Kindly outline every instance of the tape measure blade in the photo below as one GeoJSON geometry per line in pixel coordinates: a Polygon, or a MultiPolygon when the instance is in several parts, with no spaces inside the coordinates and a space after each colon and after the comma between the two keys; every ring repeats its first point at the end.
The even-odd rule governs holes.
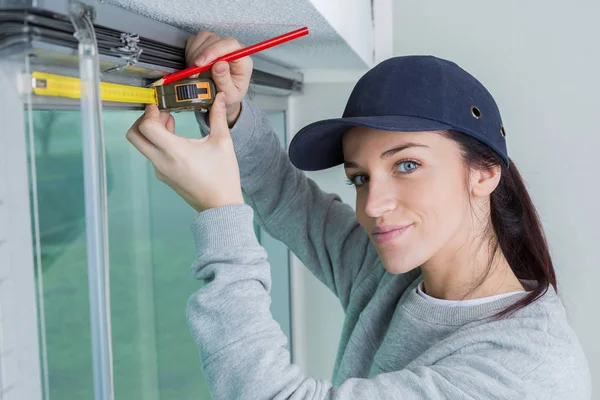
{"type": "MultiPolygon", "coordinates": [[[[36,71],[32,73],[33,88],[33,93],[37,95],[73,98],[80,98],[81,88],[80,78],[71,77],[53,74],[36,71]]],[[[157,104],[156,93],[155,88],[146,88],[134,86],[117,84],[105,82],[100,82],[101,94],[100,92],[101,100],[114,102],[125,103],[157,104]]]]}

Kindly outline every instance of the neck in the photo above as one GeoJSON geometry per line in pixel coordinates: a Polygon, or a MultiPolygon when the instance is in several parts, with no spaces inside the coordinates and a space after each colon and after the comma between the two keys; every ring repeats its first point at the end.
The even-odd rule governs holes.
{"type": "Polygon", "coordinates": [[[462,300],[486,297],[514,291],[523,291],[524,289],[520,282],[514,274],[507,260],[499,249],[494,253],[488,244],[488,240],[482,234],[480,240],[473,240],[469,238],[461,243],[451,243],[445,248],[425,263],[422,267],[424,291],[429,295],[440,299],[455,300],[462,300]]]}

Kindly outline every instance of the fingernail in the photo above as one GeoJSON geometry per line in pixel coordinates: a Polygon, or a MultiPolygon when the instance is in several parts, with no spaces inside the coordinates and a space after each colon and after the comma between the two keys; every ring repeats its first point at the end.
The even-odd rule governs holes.
{"type": "Polygon", "coordinates": [[[219,92],[221,93],[220,97],[220,101],[222,106],[225,107],[226,103],[226,97],[224,92],[219,92]]]}
{"type": "Polygon", "coordinates": [[[205,57],[204,56],[200,56],[196,61],[196,65],[198,66],[202,66],[205,60],[205,57]]]}

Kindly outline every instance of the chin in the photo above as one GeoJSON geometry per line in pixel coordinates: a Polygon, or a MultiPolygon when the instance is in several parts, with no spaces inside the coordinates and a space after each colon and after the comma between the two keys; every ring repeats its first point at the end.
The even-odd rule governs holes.
{"type": "Polygon", "coordinates": [[[393,239],[383,243],[377,241],[370,235],[371,243],[376,250],[385,270],[392,274],[402,274],[407,273],[425,264],[435,253],[436,249],[422,240],[418,237],[414,238],[414,232],[407,232],[410,236],[404,235],[398,238],[393,239]]]}
{"type": "Polygon", "coordinates": [[[408,272],[422,265],[424,261],[419,257],[415,257],[408,254],[404,254],[401,256],[396,256],[387,252],[383,252],[378,249],[378,254],[381,261],[383,265],[385,270],[392,274],[403,274],[408,272]]]}

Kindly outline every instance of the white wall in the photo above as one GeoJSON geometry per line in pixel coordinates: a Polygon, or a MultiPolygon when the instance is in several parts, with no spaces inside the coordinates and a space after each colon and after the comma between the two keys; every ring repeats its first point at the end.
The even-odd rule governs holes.
{"type": "MultiPolygon", "coordinates": [[[[600,4],[597,0],[545,1],[540,0],[489,2],[469,0],[442,1],[394,0],[394,55],[431,54],[453,60],[477,77],[492,93],[499,104],[506,128],[510,154],[526,180],[545,227],[558,276],[559,289],[571,321],[586,351],[594,382],[600,380],[600,327],[596,286],[600,280],[599,226],[600,168],[597,154],[600,148],[600,129],[596,120],[600,107],[600,75],[598,67],[600,63],[600,4]]],[[[330,378],[333,367],[343,316],[337,299],[301,266],[296,265],[296,274],[303,274],[304,311],[299,321],[305,324],[305,336],[295,331],[299,346],[308,348],[299,361],[314,378],[330,378]]],[[[340,116],[355,81],[339,84],[339,73],[330,73],[328,78],[337,83],[308,83],[304,96],[291,99],[289,132],[294,133],[303,126],[318,119],[340,116]]],[[[353,191],[344,183],[341,168],[310,174],[325,190],[339,192],[347,203],[354,205],[353,191]]],[[[313,82],[316,78],[314,72],[306,75],[313,82]]]]}

